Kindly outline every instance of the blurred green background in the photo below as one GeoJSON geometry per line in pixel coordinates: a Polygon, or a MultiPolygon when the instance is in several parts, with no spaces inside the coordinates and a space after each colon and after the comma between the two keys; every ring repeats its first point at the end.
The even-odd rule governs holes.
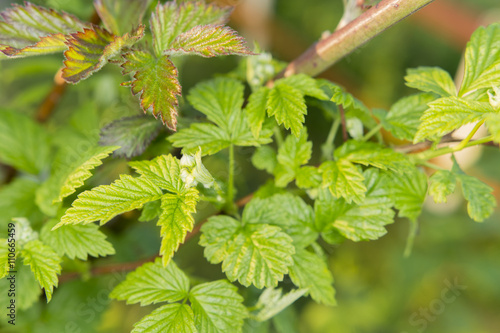
{"type": "MultiPolygon", "coordinates": [[[[338,306],[333,308],[317,305],[308,298],[300,300],[265,325],[247,323],[246,332],[359,333],[491,333],[500,332],[500,226],[498,212],[482,224],[468,219],[464,200],[457,194],[445,205],[426,204],[426,210],[419,219],[420,227],[410,258],[403,257],[409,224],[405,219],[387,227],[389,233],[378,241],[355,243],[348,241],[338,246],[325,246],[336,287],[338,306]]],[[[473,26],[500,19],[499,0],[438,0],[422,12],[390,29],[344,59],[322,75],[340,83],[368,106],[385,108],[412,91],[403,85],[406,68],[421,66],[440,66],[454,75],[459,66],[463,49],[473,26]]],[[[124,272],[61,283],[49,305],[38,304],[19,315],[19,332],[129,332],[132,324],[151,311],[152,307],[126,306],[124,302],[108,301],[107,294],[124,276],[124,272]]],[[[245,34],[250,44],[255,37],[280,60],[290,61],[320,37],[324,30],[333,31],[342,13],[342,0],[275,0],[266,5],[266,1],[242,0],[253,8],[262,2],[261,17],[249,16],[247,9],[238,8],[230,24],[245,34]]],[[[58,124],[68,123],[77,131],[99,128],[117,118],[138,113],[137,103],[127,88],[119,87],[122,78],[117,67],[109,65],[88,80],[68,88],[46,126],[57,136],[58,124]]],[[[52,88],[54,75],[61,66],[62,55],[0,62],[0,107],[34,116],[38,107],[52,88]]],[[[96,265],[139,260],[156,254],[159,247],[158,228],[152,223],[138,223],[136,212],[114,220],[103,228],[116,248],[116,256],[97,260],[96,265]]],[[[239,59],[233,57],[210,59],[192,57],[183,63],[180,70],[184,93],[197,82],[234,69],[239,59]]],[[[196,237],[182,247],[176,257],[178,265],[197,280],[221,278],[220,266],[206,263],[196,237]]],[[[497,147],[487,147],[465,172],[480,178],[496,189],[500,188],[500,153],[497,147]]],[[[255,170],[249,160],[254,149],[240,149],[237,153],[237,175],[238,197],[248,195],[267,180],[266,174],[255,170]]],[[[85,20],[93,14],[89,0],[37,0],[33,3],[68,11],[85,20]]],[[[86,188],[110,182],[120,173],[127,172],[126,160],[108,159],[96,176],[86,183],[86,188]]],[[[307,120],[317,156],[330,124],[325,121],[321,112],[311,107],[307,120]]],[[[206,164],[216,177],[226,178],[226,160],[223,153],[206,159],[206,164]]],[[[163,133],[141,158],[147,158],[170,151],[163,133]]],[[[212,206],[201,206],[197,221],[215,211],[212,206]]],[[[250,303],[258,297],[258,290],[250,289],[244,292],[250,303]]],[[[7,177],[6,168],[0,168],[0,182],[7,177]]],[[[6,8],[12,1],[0,0],[0,9],[6,8]]],[[[189,106],[183,105],[183,113],[192,114],[189,106]]],[[[291,287],[291,281],[284,280],[283,287],[291,287]]],[[[495,191],[498,201],[500,193],[495,191]]]]}

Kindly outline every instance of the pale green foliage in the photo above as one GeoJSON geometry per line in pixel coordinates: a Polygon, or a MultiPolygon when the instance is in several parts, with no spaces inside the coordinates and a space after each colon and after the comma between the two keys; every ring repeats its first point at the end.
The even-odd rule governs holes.
{"type": "Polygon", "coordinates": [[[456,185],[456,178],[455,174],[449,171],[445,170],[437,170],[429,179],[430,183],[429,188],[429,193],[434,199],[435,203],[443,203],[447,202],[447,196],[454,192],[456,185]]]}
{"type": "Polygon", "coordinates": [[[246,113],[248,123],[251,129],[252,133],[256,138],[259,137],[264,121],[266,117],[266,107],[269,96],[270,89],[266,87],[260,87],[250,95],[247,106],[245,108],[245,115],[246,113]]]}
{"type": "Polygon", "coordinates": [[[256,168],[261,170],[265,170],[269,173],[272,174],[277,164],[277,154],[275,150],[271,147],[267,145],[261,146],[257,148],[255,152],[252,156],[252,163],[256,168]]]}
{"type": "Polygon", "coordinates": [[[311,157],[312,151],[312,143],[307,140],[307,131],[304,129],[298,137],[289,135],[282,146],[279,148],[277,156],[277,164],[274,170],[276,185],[279,186],[284,187],[296,177],[296,174],[301,165],[306,164],[311,157]]]}
{"type": "Polygon", "coordinates": [[[109,297],[119,300],[126,300],[128,304],[139,303],[143,306],[166,301],[171,302],[175,302],[183,299],[188,296],[189,288],[189,279],[178,267],[172,260],[165,268],[162,264],[160,259],[156,259],[155,263],[146,263],[128,275],[126,279],[113,289],[109,297]]]}
{"type": "Polygon", "coordinates": [[[208,120],[214,123],[196,123],[192,125],[187,129],[183,129],[168,138],[175,147],[183,147],[183,153],[194,153],[200,148],[204,154],[213,154],[231,145],[242,146],[256,146],[270,142],[271,131],[267,130],[262,131],[260,137],[255,139],[247,125],[246,118],[242,112],[243,96],[244,86],[239,82],[235,80],[226,78],[219,78],[196,85],[190,92],[188,96],[189,102],[198,110],[206,115],[208,120]]]}
{"type": "Polygon", "coordinates": [[[94,6],[106,29],[117,35],[123,34],[130,31],[130,27],[135,27],[139,25],[151,0],[95,0],[94,6]]]}
{"type": "Polygon", "coordinates": [[[349,161],[345,159],[340,159],[337,161],[328,161],[323,163],[319,168],[319,170],[322,174],[322,179],[323,187],[327,187],[335,198],[339,198],[341,197],[345,199],[347,203],[355,202],[360,203],[364,198],[367,190],[364,181],[364,177],[360,168],[349,161]]]}
{"type": "Polygon", "coordinates": [[[20,254],[23,258],[24,265],[29,265],[36,279],[42,288],[44,288],[48,303],[51,300],[54,286],[58,286],[58,280],[57,275],[61,273],[60,258],[49,246],[45,245],[39,240],[32,240],[24,245],[20,254]]]}
{"type": "Polygon", "coordinates": [[[6,275],[9,270],[9,262],[8,258],[9,248],[7,243],[7,239],[1,238],[0,239],[0,278],[2,278],[6,275]]]}
{"type": "Polygon", "coordinates": [[[66,255],[70,259],[78,258],[82,260],[87,260],[89,255],[94,257],[111,255],[116,253],[113,247],[106,239],[105,234],[98,230],[98,226],[94,224],[82,225],[65,225],[55,230],[50,231],[58,221],[54,219],[45,224],[42,229],[40,236],[44,244],[48,245],[60,256],[66,255]]]}
{"type": "Polygon", "coordinates": [[[427,179],[426,174],[416,168],[415,168],[410,172],[406,172],[402,174],[398,174],[394,173],[390,175],[389,181],[391,181],[391,190],[395,208],[399,210],[398,217],[406,217],[412,221],[416,221],[421,212],[427,192],[427,179]]]}
{"type": "Polygon", "coordinates": [[[180,177],[180,167],[179,160],[170,155],[162,155],[150,161],[135,161],[128,163],[137,173],[150,180],[157,186],[163,189],[173,193],[181,194],[185,192],[186,188],[180,177]]]}
{"type": "Polygon", "coordinates": [[[258,313],[254,316],[255,320],[260,321],[265,321],[271,318],[280,312],[293,303],[302,296],[307,293],[308,289],[298,289],[290,291],[289,293],[283,294],[281,289],[277,289],[267,288],[262,293],[259,298],[258,302],[255,306],[255,308],[259,309],[258,313]]]}
{"type": "Polygon", "coordinates": [[[438,67],[420,67],[413,69],[408,69],[407,74],[405,77],[406,85],[419,90],[436,94],[440,97],[456,96],[457,94],[455,84],[449,74],[449,73],[438,67]]]}
{"type": "Polygon", "coordinates": [[[317,255],[305,249],[302,249],[293,256],[294,264],[290,268],[290,277],[295,285],[301,288],[306,288],[311,297],[317,302],[327,305],[336,305],[335,296],[335,291],[332,285],[333,279],[325,261],[317,255]]]}
{"type": "Polygon", "coordinates": [[[0,162],[7,164],[26,172],[33,174],[37,174],[44,170],[48,165],[50,157],[49,142],[49,136],[42,127],[31,119],[23,115],[13,112],[5,110],[0,110],[0,162]]]}
{"type": "Polygon", "coordinates": [[[25,217],[34,222],[41,219],[42,215],[35,202],[35,195],[36,191],[39,187],[39,184],[35,181],[25,178],[18,177],[11,182],[0,189],[0,210],[3,214],[0,214],[0,227],[2,227],[5,231],[7,227],[7,223],[11,222],[11,219],[15,217],[25,217]]]}
{"type": "Polygon", "coordinates": [[[132,333],[152,333],[156,332],[175,333],[196,333],[197,331],[194,322],[194,317],[192,309],[188,305],[179,303],[173,303],[158,308],[135,324],[132,333]]]}

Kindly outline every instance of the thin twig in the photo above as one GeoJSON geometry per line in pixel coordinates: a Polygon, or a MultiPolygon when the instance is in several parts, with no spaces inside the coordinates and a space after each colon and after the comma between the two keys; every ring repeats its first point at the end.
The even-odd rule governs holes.
{"type": "Polygon", "coordinates": [[[347,126],[346,123],[345,115],[345,111],[342,105],[340,105],[338,106],[339,110],[341,119],[341,123],[343,140],[344,142],[348,140],[347,126]]]}

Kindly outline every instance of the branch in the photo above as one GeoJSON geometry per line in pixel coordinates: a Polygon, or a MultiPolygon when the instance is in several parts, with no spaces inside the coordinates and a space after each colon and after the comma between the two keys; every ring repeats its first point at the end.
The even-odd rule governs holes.
{"type": "Polygon", "coordinates": [[[389,27],[403,19],[433,1],[434,0],[383,0],[342,28],[336,31],[329,36],[313,45],[298,58],[290,63],[285,70],[278,74],[276,78],[284,77],[299,73],[303,73],[314,76],[320,73],[389,27]]]}

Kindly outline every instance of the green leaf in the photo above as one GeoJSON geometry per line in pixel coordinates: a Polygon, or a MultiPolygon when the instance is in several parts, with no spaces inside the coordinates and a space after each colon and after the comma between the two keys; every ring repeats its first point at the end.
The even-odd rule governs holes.
{"type": "Polygon", "coordinates": [[[309,166],[301,166],[296,172],[296,184],[299,188],[306,189],[316,188],[320,186],[322,182],[322,176],[317,167],[309,166]]]}
{"type": "Polygon", "coordinates": [[[465,174],[460,168],[455,159],[452,171],[460,181],[464,198],[468,201],[467,210],[470,217],[477,222],[482,222],[492,214],[496,205],[495,197],[492,195],[493,189],[489,186],[476,178],[465,174]]]}
{"type": "Polygon", "coordinates": [[[254,308],[258,308],[261,310],[253,317],[258,321],[265,321],[270,319],[279,313],[292,304],[298,299],[307,293],[308,289],[299,289],[293,290],[288,293],[283,295],[281,289],[266,288],[260,296],[257,304],[254,308]]]}
{"type": "Polygon", "coordinates": [[[90,191],[86,191],[80,194],[77,200],[74,201],[72,207],[68,209],[57,225],[53,229],[60,227],[67,224],[86,224],[100,220],[101,226],[117,215],[143,206],[147,202],[158,200],[162,195],[162,191],[156,185],[146,178],[134,178],[128,175],[121,175],[120,179],[109,185],[105,185],[94,188],[90,191]]]}
{"type": "Polygon", "coordinates": [[[164,54],[173,55],[189,55],[193,54],[205,57],[212,57],[224,55],[251,55],[252,53],[247,47],[243,38],[238,35],[237,32],[230,28],[222,25],[198,25],[188,31],[177,36],[168,49],[164,51],[164,54]]]}
{"type": "Polygon", "coordinates": [[[470,40],[467,45],[465,52],[465,68],[463,81],[459,92],[459,96],[472,100],[476,100],[483,96],[490,87],[500,85],[500,24],[496,23],[485,27],[479,27],[472,35],[470,40]]]}
{"type": "Polygon", "coordinates": [[[107,30],[108,30],[117,35],[123,34],[129,31],[131,27],[137,27],[141,22],[146,10],[152,0],[94,0],[94,6],[96,11],[107,30]]]}
{"type": "Polygon", "coordinates": [[[195,123],[190,126],[190,128],[180,130],[180,131],[168,137],[168,140],[171,141],[174,147],[183,147],[183,153],[192,154],[196,152],[200,147],[204,155],[212,155],[227,147],[231,144],[231,139],[224,130],[214,124],[204,123],[195,123]]]}
{"type": "Polygon", "coordinates": [[[192,217],[192,213],[196,212],[196,206],[198,199],[198,191],[193,188],[181,195],[177,195],[165,194],[161,200],[161,206],[162,212],[159,217],[157,225],[162,227],[160,233],[162,237],[160,252],[162,256],[164,266],[166,266],[181,243],[184,242],[187,232],[192,230],[194,225],[194,218],[192,217]]]}
{"type": "Polygon", "coordinates": [[[205,283],[196,286],[189,292],[189,298],[194,314],[195,325],[199,332],[208,332],[219,333],[232,332],[236,333],[240,332],[243,325],[243,320],[247,315],[247,311],[245,307],[242,303],[244,298],[237,293],[237,288],[228,282],[223,280],[205,283]]]}
{"type": "Polygon", "coordinates": [[[426,93],[422,93],[402,98],[393,105],[385,117],[381,121],[385,129],[398,139],[414,141],[413,140],[420,123],[420,119],[424,113],[424,111],[428,109],[428,104],[436,99],[434,95],[426,93]]]}
{"type": "Polygon", "coordinates": [[[100,144],[106,146],[120,146],[120,148],[114,152],[114,156],[130,158],[141,155],[156,137],[161,129],[161,124],[153,119],[142,115],[139,116],[125,117],[112,122],[101,129],[100,138],[100,144]]]}
{"type": "MultiPolygon", "coordinates": [[[[13,268],[12,263],[9,263],[9,259],[8,255],[10,251],[9,250],[10,247],[8,246],[7,239],[3,238],[0,238],[0,279],[1,279],[7,275],[7,272],[13,268]]],[[[11,261],[11,262],[15,261],[15,256],[11,261]]]]}
{"type": "Polygon", "coordinates": [[[146,203],[143,208],[141,212],[141,216],[139,217],[139,221],[143,222],[147,222],[152,220],[158,217],[161,213],[161,202],[162,201],[159,200],[146,203]]]}
{"type": "Polygon", "coordinates": [[[104,256],[116,254],[112,244],[106,241],[106,235],[99,230],[97,225],[93,224],[83,225],[66,225],[52,231],[51,230],[57,223],[57,219],[52,219],[43,226],[40,237],[44,244],[48,245],[60,256],[66,255],[70,259],[78,258],[82,260],[87,260],[89,255],[95,257],[104,256]]]}
{"type": "Polygon", "coordinates": [[[273,148],[268,145],[258,147],[252,156],[251,160],[253,165],[260,170],[265,170],[269,173],[272,174],[277,164],[277,156],[276,152],[273,148]]]}
{"type": "Polygon", "coordinates": [[[307,163],[311,157],[312,151],[312,142],[307,141],[307,131],[305,128],[300,134],[300,136],[296,137],[289,135],[282,146],[278,149],[277,159],[278,163],[274,171],[277,186],[285,187],[288,183],[294,179],[300,166],[307,163]]]}
{"type": "Polygon", "coordinates": [[[15,217],[25,217],[34,222],[42,219],[42,214],[35,203],[35,193],[39,186],[40,185],[36,182],[27,178],[16,178],[10,183],[3,186],[0,190],[0,225],[2,231],[6,231],[7,225],[15,217]]]}
{"type": "Polygon", "coordinates": [[[126,279],[114,288],[110,295],[110,298],[121,300],[126,300],[128,304],[139,303],[143,306],[167,301],[172,302],[183,300],[188,296],[189,288],[189,279],[178,267],[172,260],[165,268],[161,263],[161,259],[157,258],[154,263],[147,263],[143,265],[127,275],[126,279]]]}
{"type": "Polygon", "coordinates": [[[21,251],[20,255],[22,256],[24,265],[29,265],[36,279],[42,288],[44,288],[48,303],[52,297],[53,287],[58,285],[58,280],[57,275],[61,273],[60,258],[49,246],[45,245],[39,240],[33,240],[26,243],[21,251]]]}
{"type": "Polygon", "coordinates": [[[354,103],[354,98],[350,93],[346,92],[345,92],[343,88],[337,85],[330,82],[328,82],[327,85],[331,91],[332,93],[331,101],[338,105],[340,105],[347,109],[347,108],[351,107],[354,103]]]}
{"type": "Polygon", "coordinates": [[[391,208],[393,205],[393,201],[391,197],[391,184],[387,176],[376,169],[371,168],[366,170],[363,174],[365,178],[365,184],[367,188],[367,192],[364,201],[359,204],[347,204],[344,199],[335,199],[328,190],[322,190],[315,203],[316,220],[315,223],[318,229],[325,233],[330,228],[335,228],[345,237],[354,241],[378,239],[386,233],[384,226],[393,222],[394,212],[391,208]]]}
{"type": "Polygon", "coordinates": [[[487,127],[489,132],[492,136],[492,140],[497,143],[500,142],[500,114],[498,113],[491,113],[487,115],[485,119],[486,119],[485,123],[487,127]]]}
{"type": "Polygon", "coordinates": [[[337,161],[328,161],[323,163],[319,168],[319,172],[322,172],[323,183],[323,187],[328,187],[332,195],[336,198],[344,198],[348,204],[352,202],[358,203],[362,202],[365,196],[367,189],[364,183],[364,177],[359,167],[356,166],[349,161],[344,159],[340,159],[337,161]]]}
{"type": "Polygon", "coordinates": [[[249,97],[247,106],[245,108],[245,112],[247,116],[248,123],[251,129],[252,133],[256,138],[259,137],[260,132],[262,128],[263,123],[266,117],[266,107],[270,89],[266,87],[259,87],[259,89],[253,92],[249,97]]]}
{"type": "Polygon", "coordinates": [[[238,221],[228,217],[212,217],[202,228],[203,234],[199,244],[205,247],[205,256],[213,263],[223,262],[222,269],[226,274],[230,281],[238,281],[245,286],[254,285],[258,288],[277,286],[278,281],[283,280],[283,275],[287,273],[292,260],[291,256],[295,251],[292,244],[293,240],[278,227],[265,224],[250,224],[242,228],[239,225],[238,221]]]}
{"type": "Polygon", "coordinates": [[[46,54],[64,51],[67,47],[65,44],[67,34],[80,30],[87,25],[74,16],[63,12],[58,12],[52,9],[48,9],[26,2],[23,7],[12,3],[12,8],[7,9],[1,13],[2,21],[0,21],[0,52],[12,58],[46,54]]]}
{"type": "Polygon", "coordinates": [[[463,99],[456,97],[441,98],[433,102],[429,103],[429,109],[426,110],[421,118],[421,123],[415,136],[414,143],[430,138],[434,138],[441,137],[450,132],[466,124],[482,120],[482,119],[495,111],[489,103],[463,99]]]}
{"type": "Polygon", "coordinates": [[[158,308],[135,324],[132,333],[155,333],[159,332],[166,333],[196,333],[198,332],[195,326],[193,312],[188,304],[174,303],[158,308]]]}
{"type": "Polygon", "coordinates": [[[279,227],[293,239],[295,248],[302,248],[308,246],[317,239],[318,234],[314,226],[314,214],[311,206],[305,203],[300,197],[288,193],[286,194],[278,194],[264,199],[254,198],[246,206],[243,212],[242,221],[245,224],[267,224],[279,227]]]}
{"type": "Polygon", "coordinates": [[[399,173],[403,173],[414,168],[412,164],[411,164],[406,156],[395,151],[394,150],[373,142],[363,142],[350,140],[335,150],[334,155],[336,159],[344,159],[353,163],[357,163],[367,166],[372,166],[384,170],[390,170],[399,173]]]}
{"type": "Polygon", "coordinates": [[[161,155],[150,161],[133,161],[128,163],[135,171],[149,180],[157,186],[172,193],[183,194],[186,190],[185,185],[181,178],[181,168],[178,159],[169,154],[167,155],[161,155]]]}
{"type": "Polygon", "coordinates": [[[457,180],[455,174],[449,171],[445,170],[437,170],[429,179],[430,183],[429,188],[429,193],[433,198],[436,203],[444,203],[448,201],[446,197],[455,191],[456,183],[457,180]]]}
{"type": "Polygon", "coordinates": [[[406,85],[419,90],[436,94],[440,97],[456,96],[457,94],[455,84],[449,73],[438,67],[420,67],[412,69],[408,69],[405,77],[406,85]]]}
{"type": "Polygon", "coordinates": [[[114,35],[108,31],[98,26],[94,25],[90,28],[84,28],[83,31],[71,34],[71,37],[67,39],[68,50],[64,52],[65,59],[64,62],[64,67],[62,71],[62,78],[69,83],[76,83],[87,78],[95,72],[99,71],[110,59],[118,55],[123,48],[131,47],[144,36],[145,25],[140,25],[132,31],[120,37],[114,35]]]}
{"type": "Polygon", "coordinates": [[[304,95],[307,95],[322,100],[327,100],[328,96],[325,93],[319,86],[315,79],[305,74],[298,74],[290,76],[275,81],[275,84],[281,84],[279,83],[285,84],[298,90],[304,95]]]}
{"type": "Polygon", "coordinates": [[[163,5],[158,3],[150,19],[150,25],[153,35],[153,46],[156,56],[162,55],[164,50],[170,49],[176,37],[186,32],[199,25],[218,24],[222,24],[226,22],[231,9],[218,7],[213,4],[206,4],[202,2],[189,1],[179,2],[168,2],[163,5]]]}
{"type": "Polygon", "coordinates": [[[427,176],[423,172],[416,168],[411,172],[406,172],[403,174],[396,174],[394,173],[390,175],[391,183],[392,197],[394,201],[395,208],[399,210],[398,217],[406,217],[413,222],[415,222],[421,212],[427,192],[427,176]]]}
{"type": "Polygon", "coordinates": [[[23,115],[11,111],[0,110],[0,162],[7,164],[26,172],[33,174],[38,174],[49,166],[50,155],[49,136],[42,127],[31,119],[23,115]]]}
{"type": "Polygon", "coordinates": [[[282,83],[280,84],[276,83],[269,93],[266,108],[269,116],[274,116],[278,124],[279,125],[283,124],[286,129],[291,129],[292,134],[297,137],[299,137],[307,112],[305,101],[301,91],[286,84],[282,83]]]}
{"type": "Polygon", "coordinates": [[[136,50],[133,52],[127,53],[123,55],[124,61],[122,65],[124,75],[129,73],[133,73],[133,80],[127,82],[123,82],[121,86],[130,86],[133,95],[139,95],[140,103],[141,107],[145,113],[150,111],[157,119],[159,115],[166,126],[175,131],[177,122],[177,96],[181,96],[181,88],[177,76],[178,76],[177,69],[167,56],[163,56],[156,58],[148,52],[136,50]]]}
{"type": "Polygon", "coordinates": [[[300,288],[305,288],[311,296],[316,302],[331,306],[336,305],[335,296],[335,291],[332,285],[333,283],[333,277],[324,260],[317,255],[310,252],[304,249],[302,249],[296,253],[293,257],[294,264],[290,268],[290,277],[293,283],[300,288]]]}
{"type": "MultiPolygon", "coordinates": [[[[16,264],[16,272],[17,270],[16,279],[16,308],[23,311],[29,309],[35,303],[39,301],[41,293],[40,287],[38,282],[28,266],[21,265],[16,264]]],[[[3,290],[7,290],[10,288],[5,288],[3,290]]]]}

